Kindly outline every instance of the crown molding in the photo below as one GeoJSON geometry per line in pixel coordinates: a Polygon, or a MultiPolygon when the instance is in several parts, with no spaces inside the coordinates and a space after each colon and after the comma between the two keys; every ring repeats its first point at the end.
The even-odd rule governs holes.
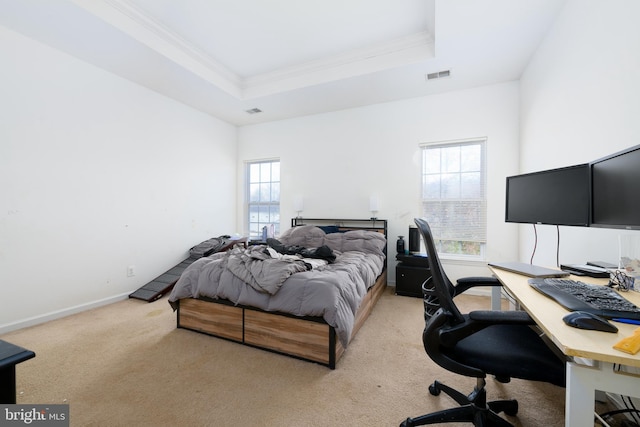
{"type": "Polygon", "coordinates": [[[300,64],[270,72],[250,77],[245,79],[244,92],[245,98],[251,98],[268,95],[309,86],[371,73],[423,61],[433,57],[435,53],[433,37],[427,32],[422,32],[387,42],[354,50],[333,56],[300,64]]]}
{"type": "Polygon", "coordinates": [[[182,38],[152,18],[127,0],[70,0],[75,4],[122,31],[134,39],[223,90],[236,98],[241,98],[242,79],[222,64],[216,61],[200,49],[182,38]]]}
{"type": "Polygon", "coordinates": [[[423,32],[380,44],[350,51],[345,53],[249,77],[244,79],[211,57],[199,48],[178,35],[127,0],[70,0],[76,5],[117,28],[129,36],[236,98],[241,100],[265,96],[342,79],[371,73],[425,60],[434,56],[434,40],[429,33],[423,32]]]}

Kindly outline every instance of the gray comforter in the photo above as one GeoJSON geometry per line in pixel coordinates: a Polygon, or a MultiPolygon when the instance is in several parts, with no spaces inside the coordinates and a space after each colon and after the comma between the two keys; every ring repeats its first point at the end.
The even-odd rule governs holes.
{"type": "Polygon", "coordinates": [[[386,243],[383,234],[359,230],[342,233],[325,234],[319,228],[305,226],[286,231],[280,239],[285,244],[309,247],[329,246],[337,257],[334,263],[317,266],[308,272],[303,261],[265,257],[261,259],[264,246],[254,246],[247,249],[238,248],[199,259],[186,268],[170,295],[169,301],[175,309],[175,301],[189,297],[205,297],[226,299],[234,303],[256,307],[268,311],[286,312],[293,315],[322,317],[329,325],[333,326],[342,345],[346,348],[350,340],[356,312],[368,288],[372,286],[383,269],[385,256],[383,250],[386,243]]]}

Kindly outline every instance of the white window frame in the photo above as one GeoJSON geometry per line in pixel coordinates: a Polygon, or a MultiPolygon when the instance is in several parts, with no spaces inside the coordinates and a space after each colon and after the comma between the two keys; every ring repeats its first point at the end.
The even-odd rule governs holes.
{"type": "MultiPolygon", "coordinates": [[[[487,220],[486,216],[486,137],[459,140],[445,141],[421,144],[421,179],[420,210],[421,216],[427,220],[432,230],[439,256],[444,259],[474,261],[485,261],[487,220]],[[463,163],[462,155],[459,158],[459,165],[448,170],[442,158],[443,149],[450,149],[455,152],[455,148],[468,147],[478,145],[480,149],[479,160],[479,171],[463,163]],[[479,245],[478,254],[468,254],[448,252],[444,241],[455,242],[472,242],[479,245]],[[478,207],[473,212],[472,216],[475,220],[476,226],[469,227],[469,216],[457,218],[445,214],[452,210],[463,211],[465,205],[478,207]],[[473,176],[476,172],[480,174],[477,183],[478,188],[464,185],[465,176],[473,176]],[[439,166],[434,163],[426,164],[429,153],[439,156],[439,166]],[[462,194],[470,188],[476,192],[471,197],[467,197],[462,194]],[[447,189],[452,189],[453,197],[448,197],[446,193],[447,189]],[[457,184],[451,186],[452,181],[457,184]],[[466,236],[473,236],[467,240],[466,236]]],[[[430,160],[437,163],[433,156],[430,160]]]]}
{"type": "Polygon", "coordinates": [[[262,239],[262,227],[273,224],[275,228],[275,235],[279,234],[280,226],[280,178],[281,180],[280,168],[281,164],[279,159],[265,159],[245,162],[245,175],[246,225],[250,238],[262,239]],[[258,167],[260,171],[257,176],[252,176],[252,168],[258,167]],[[273,165],[277,163],[277,174],[274,175],[273,165]],[[261,170],[268,165],[268,171],[261,170]],[[252,196],[252,189],[255,195],[252,196]]]}

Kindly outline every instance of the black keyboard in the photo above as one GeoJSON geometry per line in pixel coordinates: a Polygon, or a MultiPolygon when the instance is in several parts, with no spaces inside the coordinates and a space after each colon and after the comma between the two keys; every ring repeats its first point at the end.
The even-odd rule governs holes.
{"type": "Polygon", "coordinates": [[[535,278],[529,280],[529,284],[538,291],[551,298],[570,311],[585,311],[593,313],[606,318],[623,318],[636,320],[640,320],[640,308],[635,305],[612,289],[606,286],[589,284],[568,279],[551,278],[541,279],[535,278]]]}

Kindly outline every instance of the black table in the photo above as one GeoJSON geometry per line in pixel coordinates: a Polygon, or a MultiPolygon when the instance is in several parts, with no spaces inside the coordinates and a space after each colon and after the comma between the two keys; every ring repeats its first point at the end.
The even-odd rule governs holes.
{"type": "Polygon", "coordinates": [[[5,341],[0,340],[0,403],[5,404],[16,404],[16,372],[15,368],[17,364],[35,357],[35,353],[31,351],[5,341]]]}

